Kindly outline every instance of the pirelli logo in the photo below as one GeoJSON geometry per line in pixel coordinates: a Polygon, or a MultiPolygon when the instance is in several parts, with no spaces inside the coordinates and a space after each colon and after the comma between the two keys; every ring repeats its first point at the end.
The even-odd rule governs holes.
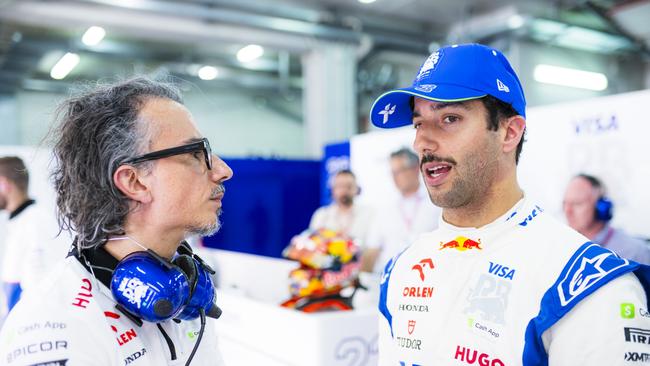
{"type": "Polygon", "coordinates": [[[650,330],[638,328],[625,327],[624,329],[626,342],[630,342],[650,345],[650,330]]]}

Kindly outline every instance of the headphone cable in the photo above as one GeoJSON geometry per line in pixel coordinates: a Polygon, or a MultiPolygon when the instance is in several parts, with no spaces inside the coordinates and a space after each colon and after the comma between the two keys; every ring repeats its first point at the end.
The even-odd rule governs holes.
{"type": "Polygon", "coordinates": [[[206,323],[206,319],[205,310],[202,308],[199,309],[200,319],[200,324],[201,322],[199,334],[197,340],[189,357],[185,365],[186,366],[190,365],[191,362],[197,350],[202,338],[205,328],[206,323]]]}

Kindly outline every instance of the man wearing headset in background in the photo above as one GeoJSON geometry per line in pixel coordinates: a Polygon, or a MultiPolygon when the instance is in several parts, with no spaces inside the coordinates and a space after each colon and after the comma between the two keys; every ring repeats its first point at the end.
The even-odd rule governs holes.
{"type": "Polygon", "coordinates": [[[379,365],[425,366],[478,364],[494,366],[517,365],[620,365],[627,361],[647,360],[650,320],[645,286],[650,286],[650,267],[622,259],[552,218],[525,196],[517,181],[516,169],[525,131],[525,100],[519,80],[503,53],[478,43],[442,47],[426,59],[410,87],[390,91],[379,97],[371,109],[371,120],[376,126],[390,128],[412,124],[416,128],[414,146],[420,157],[420,169],[432,202],[443,209],[438,229],[422,236],[387,265],[382,276],[379,307],[384,316],[379,325],[379,365]]]}
{"type": "Polygon", "coordinates": [[[563,209],[569,226],[593,241],[611,250],[624,258],[630,259],[650,266],[650,246],[640,239],[629,236],[623,230],[613,228],[609,223],[613,216],[613,203],[606,197],[604,185],[598,178],[585,174],[580,174],[571,179],[566,189],[563,202],[563,209]]]}
{"type": "Polygon", "coordinates": [[[332,178],[331,186],[332,204],[318,208],[313,214],[309,225],[309,229],[314,230],[324,228],[338,231],[355,239],[358,245],[362,245],[372,218],[372,211],[367,207],[361,204],[355,202],[355,197],[359,194],[360,190],[353,172],[349,170],[340,170],[332,178]]]}
{"type": "Polygon", "coordinates": [[[4,365],[65,365],[69,366],[118,365],[165,365],[170,364],[222,365],[212,322],[205,325],[203,313],[218,317],[218,308],[213,304],[214,290],[206,277],[208,272],[182,242],[190,234],[210,235],[219,229],[218,215],[224,191],[223,182],[232,176],[232,170],[221,160],[212,154],[208,143],[196,128],[190,113],[183,105],[178,91],[171,85],[142,78],[135,78],[117,84],[99,87],[67,100],[61,105],[59,125],[54,133],[56,167],[53,174],[61,227],[76,232],[75,244],[64,265],[58,267],[38,290],[20,301],[8,318],[0,334],[0,363],[4,365]]]}

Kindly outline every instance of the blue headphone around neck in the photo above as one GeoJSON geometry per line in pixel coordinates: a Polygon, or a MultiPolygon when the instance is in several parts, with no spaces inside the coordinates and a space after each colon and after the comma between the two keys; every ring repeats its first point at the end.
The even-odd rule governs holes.
{"type": "MultiPolygon", "coordinates": [[[[210,274],[216,273],[201,258],[194,254],[188,244],[184,242],[179,246],[176,256],[170,261],[162,257],[149,249],[132,253],[123,258],[117,265],[113,271],[110,286],[114,298],[121,307],[133,315],[149,322],[160,322],[170,319],[192,320],[199,317],[202,309],[207,316],[217,319],[222,313],[215,303],[216,293],[210,274]]],[[[134,239],[128,238],[140,246],[134,239]]]]}

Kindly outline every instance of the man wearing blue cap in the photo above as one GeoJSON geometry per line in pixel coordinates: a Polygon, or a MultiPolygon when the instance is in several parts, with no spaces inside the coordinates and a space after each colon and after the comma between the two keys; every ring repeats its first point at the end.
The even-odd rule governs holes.
{"type": "Polygon", "coordinates": [[[525,128],[525,98],[517,75],[501,52],[479,44],[444,46],[427,58],[410,87],[391,91],[378,98],[371,110],[371,121],[378,127],[392,128],[412,124],[416,130],[414,145],[420,159],[420,167],[431,201],[443,209],[438,230],[421,237],[387,264],[382,277],[379,308],[384,317],[380,323],[380,365],[416,366],[477,364],[482,365],[615,365],[650,359],[650,315],[648,311],[650,268],[621,258],[543,213],[543,209],[527,199],[517,182],[516,167],[522,147],[525,128]]]}

